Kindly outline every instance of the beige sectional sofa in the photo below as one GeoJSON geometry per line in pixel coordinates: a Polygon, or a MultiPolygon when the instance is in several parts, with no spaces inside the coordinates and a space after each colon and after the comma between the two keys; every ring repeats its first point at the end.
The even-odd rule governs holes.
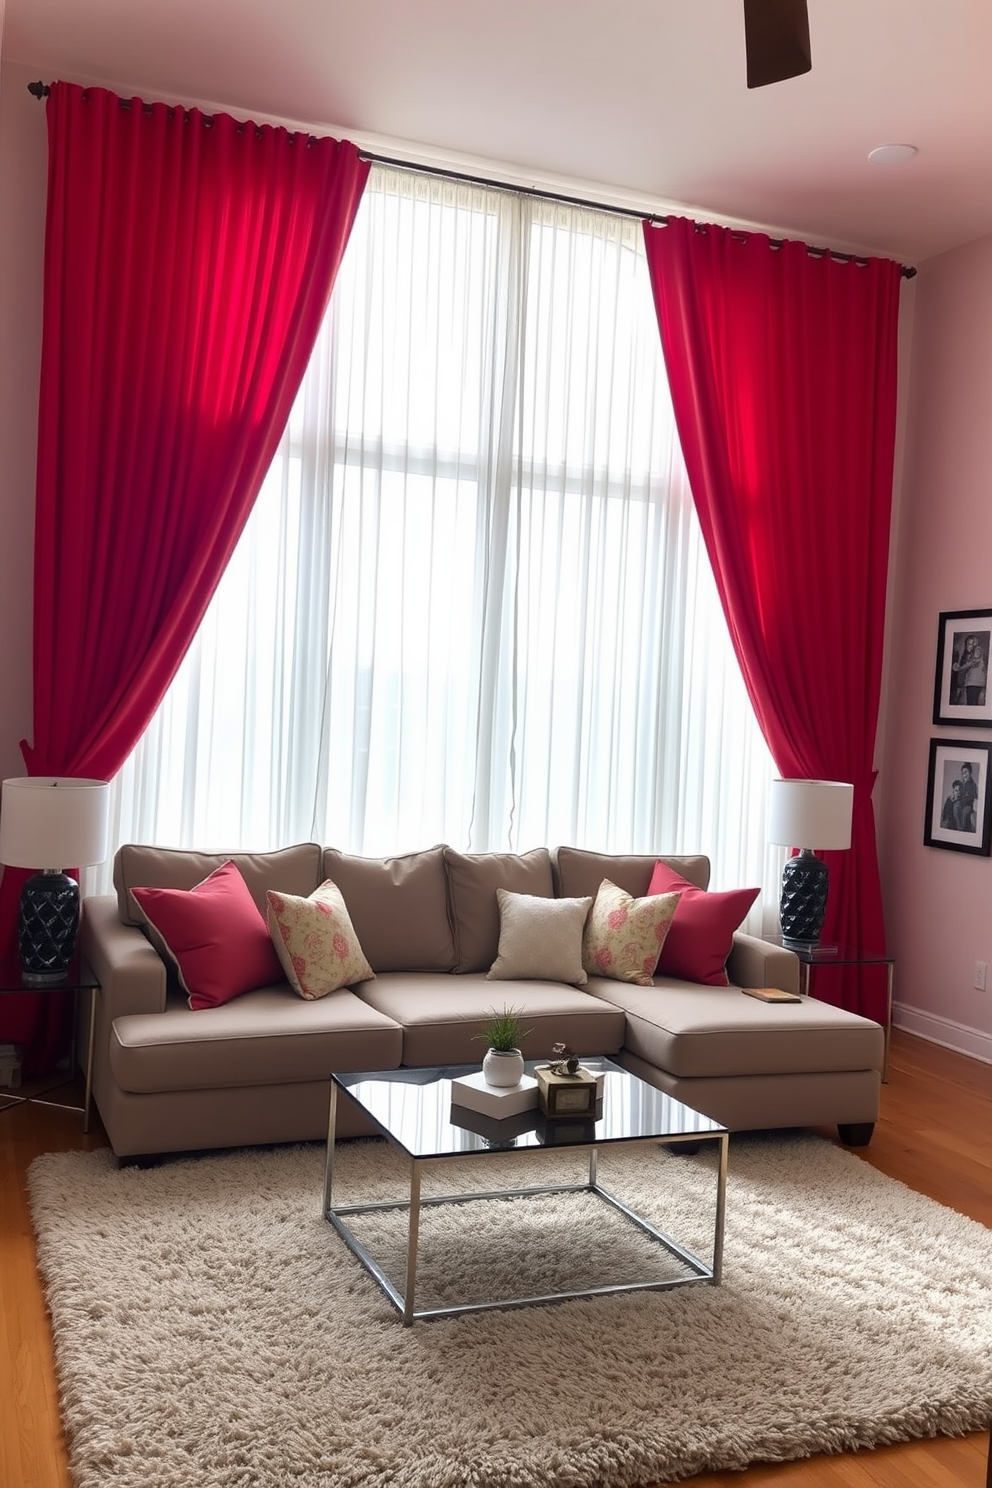
{"type": "MultiPolygon", "coordinates": [[[[549,981],[492,981],[485,976],[499,949],[500,922],[496,888],[545,897],[594,896],[604,877],[637,898],[647,893],[657,855],[606,855],[564,847],[518,854],[464,854],[443,846],[394,858],[365,859],[310,843],[267,854],[209,854],[130,845],[115,857],[115,895],[86,897],[81,931],[83,952],[100,978],[93,1052],[93,1096],[115,1153],[122,1156],[317,1139],[326,1135],[330,1072],[480,1063],[484,1051],[476,1036],[489,1009],[509,1003],[523,1010],[528,1028],[524,1055],[541,1058],[561,1039],[582,1056],[607,1055],[658,1087],[733,1129],[836,1125],[849,1143],[867,1143],[877,1114],[885,1040],[880,1025],[811,999],[773,1006],[741,994],[741,986],[775,986],[798,991],[798,962],[790,951],[738,932],[726,965],[731,987],[721,988],[657,977],[650,988],[591,975],[584,987],[549,981]],[[328,877],[338,885],[375,978],[308,1002],[282,983],[249,991],[222,1006],[191,1010],[165,961],[148,939],[132,889],[140,886],[191,889],[230,858],[236,863],[263,915],[268,889],[306,898],[328,877]]],[[[663,858],[701,890],[708,885],[709,862],[699,855],[663,858]]],[[[345,1101],[338,1129],[355,1136],[366,1130],[345,1101]]]]}

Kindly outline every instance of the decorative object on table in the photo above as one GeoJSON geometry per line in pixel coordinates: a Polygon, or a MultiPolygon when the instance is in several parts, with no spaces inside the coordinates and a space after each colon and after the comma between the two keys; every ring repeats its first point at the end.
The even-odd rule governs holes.
{"type": "Polygon", "coordinates": [[[540,1065],[535,1068],[535,1074],[538,1084],[538,1101],[541,1112],[548,1118],[563,1116],[592,1116],[595,1112],[597,1101],[602,1093],[603,1076],[588,1070],[579,1065],[574,1073],[560,1073],[549,1065],[540,1065]]]}
{"type": "Polygon", "coordinates": [[[552,1073],[572,1075],[577,1072],[579,1065],[578,1057],[565,1042],[556,1042],[552,1048],[548,1068],[552,1073]]]}
{"type": "Polygon", "coordinates": [[[741,988],[744,994],[767,1003],[800,1003],[803,999],[799,994],[793,993],[780,988],[767,987],[755,988],[741,988]]]}
{"type": "Polygon", "coordinates": [[[497,1087],[516,1086],[524,1074],[524,1061],[519,1045],[531,1030],[522,1028],[521,1010],[505,1005],[502,1010],[491,1009],[481,1033],[473,1037],[488,1044],[487,1052],[483,1062],[483,1073],[488,1084],[497,1087]]]}
{"type": "Polygon", "coordinates": [[[941,612],[939,616],[934,685],[933,724],[955,724],[963,722],[975,727],[992,728],[992,697],[988,685],[988,672],[992,634],[992,609],[941,612]]]}
{"type": "Polygon", "coordinates": [[[536,1109],[538,1105],[538,1086],[535,1078],[524,1073],[514,1085],[496,1085],[490,1082],[483,1071],[453,1078],[451,1082],[451,1093],[452,1105],[474,1110],[497,1119],[502,1119],[536,1109]]]}
{"type": "Polygon", "coordinates": [[[930,742],[924,834],[925,845],[988,857],[992,843],[992,743],[932,738],[930,742]]]}
{"type": "Polygon", "coordinates": [[[109,785],[103,781],[81,778],[38,776],[3,780],[0,810],[0,862],[12,867],[39,869],[23,885],[18,914],[18,947],[24,981],[30,985],[57,984],[66,979],[75,948],[80,916],[79,884],[63,870],[102,863],[109,854],[109,785]]]}
{"type": "Polygon", "coordinates": [[[829,876],[826,864],[815,855],[815,850],[845,850],[850,847],[853,804],[853,784],[833,781],[790,779],[777,779],[772,781],[769,822],[769,842],[799,849],[798,855],[788,859],[783,871],[780,910],[782,940],[785,945],[813,946],[819,941],[824,921],[828,894],[829,876]]]}

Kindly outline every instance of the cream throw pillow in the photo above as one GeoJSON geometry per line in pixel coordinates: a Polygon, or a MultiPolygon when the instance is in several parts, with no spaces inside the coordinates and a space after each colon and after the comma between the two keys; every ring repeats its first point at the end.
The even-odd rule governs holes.
{"type": "Polygon", "coordinates": [[[586,924],[583,947],[583,964],[587,973],[646,986],[652,985],[656,966],[681,896],[678,892],[634,898],[609,880],[603,879],[586,924]]]}
{"type": "Polygon", "coordinates": [[[488,979],[516,980],[529,979],[571,983],[581,986],[587,981],[582,955],[583,929],[593,898],[553,898],[516,893],[497,887],[496,892],[500,916],[500,932],[497,958],[487,974],[488,979]]]}
{"type": "Polygon", "coordinates": [[[309,1000],[320,998],[341,987],[373,978],[375,974],[362,950],[340,891],[329,878],[306,899],[273,891],[267,891],[267,919],[270,936],[289,983],[300,996],[309,1000]]]}

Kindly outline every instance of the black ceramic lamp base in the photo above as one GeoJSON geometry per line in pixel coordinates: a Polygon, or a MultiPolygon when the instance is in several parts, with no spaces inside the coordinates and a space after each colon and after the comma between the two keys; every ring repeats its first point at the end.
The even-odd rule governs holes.
{"type": "Polygon", "coordinates": [[[828,870],[826,864],[810,850],[805,849],[787,862],[783,871],[780,907],[781,934],[784,944],[800,947],[815,946],[819,941],[825,917],[828,887],[828,870]]]}
{"type": "Polygon", "coordinates": [[[75,947],[79,923],[79,889],[75,880],[62,872],[43,872],[31,876],[23,886],[18,914],[18,948],[24,982],[30,985],[56,985],[67,978],[75,947]]]}

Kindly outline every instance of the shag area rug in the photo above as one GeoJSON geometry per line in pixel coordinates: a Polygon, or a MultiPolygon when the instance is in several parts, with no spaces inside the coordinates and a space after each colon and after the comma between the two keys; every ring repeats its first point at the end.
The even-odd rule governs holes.
{"type": "MultiPolygon", "coordinates": [[[[405,1328],[382,1292],[320,1215],[324,1152],[319,1145],[213,1155],[118,1171],[108,1151],[41,1156],[30,1170],[33,1217],[55,1339],[64,1419],[77,1488],[544,1488],[586,1488],[676,1481],[699,1472],[985,1428],[992,1413],[992,1232],[880,1175],[865,1163],[815,1136],[781,1134],[732,1138],[723,1287],[701,1285],[430,1320],[405,1328]]],[[[417,1306],[480,1299],[488,1287],[521,1296],[547,1285],[638,1279],[665,1254],[602,1201],[586,1195],[481,1202],[423,1211],[417,1306]]],[[[714,1160],[640,1148],[601,1153],[600,1181],[705,1258],[712,1239],[714,1160]]],[[[431,1169],[424,1193],[583,1178],[582,1157],[558,1150],[514,1158],[495,1152],[476,1165],[456,1158],[431,1169]]],[[[339,1146],[334,1200],[401,1197],[407,1172],[382,1141],[339,1146]]],[[[402,1223],[379,1214],[366,1221],[363,1236],[401,1279],[406,1244],[402,1223]]]]}

